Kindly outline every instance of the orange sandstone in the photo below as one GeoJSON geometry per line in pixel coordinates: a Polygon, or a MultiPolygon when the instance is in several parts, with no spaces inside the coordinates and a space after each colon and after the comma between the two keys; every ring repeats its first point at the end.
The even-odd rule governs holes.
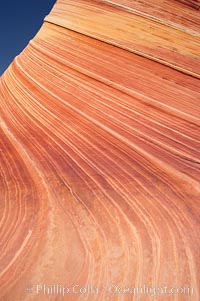
{"type": "Polygon", "coordinates": [[[1,172],[0,197],[0,301],[34,300],[47,301],[75,300],[106,301],[152,300],[154,294],[154,300],[199,301],[199,272],[200,262],[199,249],[200,150],[199,146],[200,94],[199,30],[198,25],[199,15],[195,9],[173,0],[161,1],[119,1],[58,0],[37,35],[14,61],[0,79],[1,130],[0,135],[1,172]],[[138,294],[134,288],[141,288],[138,294]]]}

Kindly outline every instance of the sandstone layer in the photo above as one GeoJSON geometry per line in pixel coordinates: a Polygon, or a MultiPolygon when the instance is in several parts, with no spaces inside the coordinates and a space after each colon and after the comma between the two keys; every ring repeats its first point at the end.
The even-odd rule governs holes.
{"type": "Polygon", "coordinates": [[[174,0],[138,1],[118,0],[114,1],[58,0],[36,36],[9,67],[0,79],[1,130],[0,135],[1,172],[0,195],[0,301],[51,301],[72,300],[105,301],[156,300],[199,301],[200,249],[199,239],[200,227],[200,141],[199,137],[200,113],[200,58],[200,16],[198,10],[174,0]],[[60,292],[63,287],[70,288],[63,297],[60,292]],[[138,292],[133,288],[143,288],[138,292]]]}

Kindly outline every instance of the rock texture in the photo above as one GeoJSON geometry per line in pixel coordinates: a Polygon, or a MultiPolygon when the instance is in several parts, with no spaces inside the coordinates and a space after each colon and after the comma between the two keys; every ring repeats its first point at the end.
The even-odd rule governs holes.
{"type": "Polygon", "coordinates": [[[0,203],[0,301],[43,300],[57,301],[66,300],[110,301],[151,300],[154,294],[154,300],[199,301],[200,248],[199,243],[200,221],[200,164],[199,124],[200,118],[200,105],[199,14],[195,9],[173,0],[141,1],[118,0],[114,1],[58,0],[37,35],[14,61],[0,79],[1,128],[0,137],[1,170],[0,203]],[[70,288],[64,297],[60,292],[63,287],[70,288]],[[144,288],[138,293],[133,288],[144,288]],[[84,294],[80,287],[87,288],[84,294]]]}
{"type": "Polygon", "coordinates": [[[187,5],[198,10],[199,10],[200,6],[200,1],[198,0],[189,0],[191,1],[185,0],[178,0],[178,1],[187,5]]]}

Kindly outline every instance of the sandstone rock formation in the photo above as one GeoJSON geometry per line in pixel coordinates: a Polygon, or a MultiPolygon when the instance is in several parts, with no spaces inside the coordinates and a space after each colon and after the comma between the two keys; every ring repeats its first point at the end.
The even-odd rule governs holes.
{"type": "Polygon", "coordinates": [[[199,10],[200,6],[200,1],[198,0],[178,0],[178,1],[187,5],[198,10],[199,10]]]}
{"type": "Polygon", "coordinates": [[[199,32],[200,16],[197,10],[173,0],[130,1],[126,0],[101,1],[79,0],[58,0],[37,35],[13,62],[0,79],[1,130],[0,139],[1,179],[0,196],[0,301],[47,301],[76,300],[101,301],[158,300],[199,301],[200,248],[199,244],[200,222],[200,164],[199,124],[200,118],[200,87],[199,32]]]}

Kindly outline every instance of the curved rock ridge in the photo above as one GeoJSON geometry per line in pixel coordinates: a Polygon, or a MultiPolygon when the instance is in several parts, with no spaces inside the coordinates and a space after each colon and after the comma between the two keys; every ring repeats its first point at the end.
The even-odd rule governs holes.
{"type": "Polygon", "coordinates": [[[182,5],[180,7],[180,3],[170,0],[160,1],[162,0],[149,0],[148,2],[144,0],[137,0],[133,1],[127,0],[103,0],[106,4],[115,6],[127,11],[155,20],[158,22],[166,24],[178,29],[189,33],[195,35],[199,35],[199,25],[200,19],[199,12],[182,5]]]}
{"type": "Polygon", "coordinates": [[[188,301],[199,301],[200,249],[199,241],[200,225],[200,150],[199,131],[200,119],[199,44],[198,15],[195,10],[171,0],[163,1],[118,1],[58,0],[36,36],[13,62],[0,79],[1,130],[0,135],[1,172],[0,195],[0,301],[62,301],[139,301],[159,300],[188,301]]]}
{"type": "MultiPolygon", "coordinates": [[[[196,77],[200,79],[200,63],[199,54],[200,36],[198,30],[198,35],[189,34],[183,27],[179,28],[178,24],[174,25],[165,20],[161,21],[160,18],[148,18],[143,14],[136,14],[132,11],[122,9],[118,0],[116,5],[112,2],[112,6],[109,5],[111,1],[103,1],[79,0],[75,2],[72,0],[65,1],[59,0],[58,5],[54,7],[50,15],[45,18],[46,21],[100,40],[156,61],[196,77]]],[[[128,8],[134,4],[124,6],[128,8]]]]}

